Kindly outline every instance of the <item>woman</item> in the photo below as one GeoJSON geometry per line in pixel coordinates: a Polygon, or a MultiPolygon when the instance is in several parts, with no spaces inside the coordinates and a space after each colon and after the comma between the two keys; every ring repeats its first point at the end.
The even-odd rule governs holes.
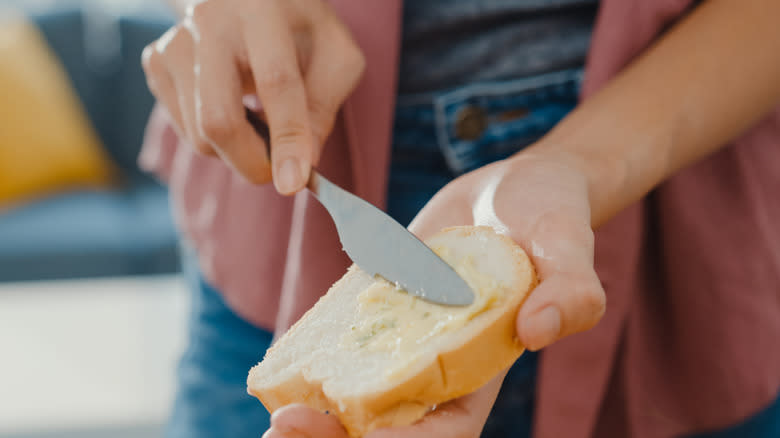
{"type": "MultiPolygon", "coordinates": [[[[532,351],[549,346],[540,357],[525,354],[511,370],[476,392],[441,407],[414,426],[371,433],[375,437],[529,436],[532,415],[535,437],[608,436],[671,437],[721,429],[710,436],[776,436],[778,424],[780,376],[780,315],[776,286],[780,273],[779,207],[769,192],[778,187],[780,116],[769,111],[780,101],[780,31],[775,22],[780,4],[767,0],[747,3],[601,0],[591,50],[588,45],[597,5],[591,1],[406,2],[401,29],[398,1],[206,0],[187,10],[183,21],[145,51],[144,64],[151,89],[167,111],[153,115],[141,163],[169,181],[178,220],[194,251],[189,261],[195,292],[190,347],[182,361],[179,392],[170,430],[172,436],[255,436],[264,427],[258,404],[243,394],[245,373],[276,333],[285,330],[347,266],[327,215],[305,194],[283,197],[301,191],[312,165],[369,201],[387,205],[388,211],[422,238],[448,225],[503,222],[512,238],[528,250],[543,279],[517,315],[518,338],[532,351]],[[244,119],[244,105],[263,113],[271,130],[271,145],[264,145],[244,119]],[[398,34],[402,36],[397,106],[393,109],[398,34]],[[581,103],[576,105],[585,51],[589,58],[581,103]],[[494,208],[486,213],[474,207],[477,199],[490,199],[494,208]],[[611,306],[599,325],[605,306],[605,289],[611,306]]],[[[265,437],[344,437],[335,418],[294,405],[276,412],[265,437]]]]}

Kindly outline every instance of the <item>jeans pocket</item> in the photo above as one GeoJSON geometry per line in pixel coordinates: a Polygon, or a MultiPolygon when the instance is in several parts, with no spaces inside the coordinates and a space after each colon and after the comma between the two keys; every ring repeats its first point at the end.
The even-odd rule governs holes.
{"type": "Polygon", "coordinates": [[[451,171],[456,175],[468,172],[491,162],[506,158],[539,139],[576,106],[582,77],[582,69],[573,69],[515,80],[472,84],[438,95],[434,100],[434,110],[436,134],[436,141],[451,171]]]}

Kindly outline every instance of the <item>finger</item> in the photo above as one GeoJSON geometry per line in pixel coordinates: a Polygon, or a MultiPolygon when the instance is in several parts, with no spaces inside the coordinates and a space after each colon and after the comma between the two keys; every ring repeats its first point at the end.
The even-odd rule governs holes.
{"type": "Polygon", "coordinates": [[[182,138],[186,138],[186,134],[183,127],[183,123],[178,103],[178,97],[168,70],[162,58],[161,53],[156,49],[156,42],[145,47],[142,53],[142,64],[150,91],[155,97],[159,104],[166,108],[174,123],[174,128],[178,136],[182,138]]]}
{"type": "Polygon", "coordinates": [[[523,305],[517,319],[517,332],[522,343],[531,350],[538,350],[563,337],[592,328],[603,316],[606,306],[606,298],[600,282],[593,268],[593,233],[587,223],[577,223],[570,218],[575,216],[563,214],[546,218],[543,225],[530,233],[534,238],[524,244],[533,260],[541,281],[523,305]]]}
{"type": "Polygon", "coordinates": [[[475,392],[443,404],[416,423],[410,426],[380,429],[368,434],[365,438],[473,438],[478,437],[491,410],[507,371],[504,371],[481,388],[475,392]]]}
{"type": "Polygon", "coordinates": [[[267,431],[263,434],[262,438],[311,438],[309,435],[294,431],[290,432],[283,432],[276,429],[272,428],[267,431]]]}
{"type": "Polygon", "coordinates": [[[220,158],[250,181],[257,184],[270,182],[271,177],[270,163],[265,142],[257,135],[245,117],[245,110],[242,100],[242,84],[239,64],[236,53],[229,48],[236,46],[217,33],[210,21],[199,18],[208,14],[204,3],[193,11],[193,21],[197,27],[197,32],[191,32],[194,36],[196,62],[197,68],[194,75],[194,104],[198,136],[215,149],[220,158]]]}
{"type": "Polygon", "coordinates": [[[595,326],[604,314],[606,306],[606,297],[595,273],[586,273],[582,274],[560,274],[542,281],[533,292],[521,310],[517,322],[517,329],[519,338],[527,348],[533,351],[538,350],[566,336],[587,330],[595,326]]]}
{"type": "Polygon", "coordinates": [[[178,105],[181,117],[183,131],[195,150],[206,155],[216,155],[209,142],[201,136],[196,126],[195,101],[195,82],[194,78],[195,62],[193,50],[193,39],[185,27],[178,26],[176,31],[167,39],[162,51],[164,61],[169,72],[176,91],[178,105]]]}
{"type": "Polygon", "coordinates": [[[347,433],[335,415],[331,415],[319,412],[304,405],[297,404],[283,407],[274,412],[271,418],[272,429],[287,433],[291,433],[295,432],[310,436],[315,436],[319,438],[348,438],[347,433]]]}
{"type": "Polygon", "coordinates": [[[262,26],[250,25],[244,26],[245,41],[248,41],[247,53],[256,88],[268,122],[271,138],[271,158],[273,169],[273,179],[278,191],[283,194],[290,194],[298,191],[305,186],[310,172],[314,142],[310,126],[304,85],[299,68],[294,40],[286,23],[286,19],[277,2],[251,2],[253,13],[264,18],[262,26]]]}
{"type": "MultiPolygon", "coordinates": [[[[365,58],[348,31],[339,20],[327,18],[321,21],[322,25],[316,26],[313,32],[313,45],[311,59],[304,79],[308,97],[308,106],[315,146],[313,153],[313,163],[318,162],[320,152],[325,140],[329,136],[340,107],[356,86],[365,68],[365,58]]],[[[333,15],[328,11],[328,17],[333,15]]]]}
{"type": "Polygon", "coordinates": [[[455,196],[451,196],[451,191],[445,187],[436,194],[423,208],[414,218],[408,228],[414,234],[421,239],[425,239],[439,232],[443,229],[448,227],[460,225],[471,225],[471,211],[464,203],[459,201],[455,196]],[[446,211],[446,215],[441,213],[446,211]]]}

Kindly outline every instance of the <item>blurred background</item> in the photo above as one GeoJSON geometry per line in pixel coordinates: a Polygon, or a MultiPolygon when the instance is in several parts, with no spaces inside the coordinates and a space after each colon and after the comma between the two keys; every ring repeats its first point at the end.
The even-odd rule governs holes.
{"type": "Polygon", "coordinates": [[[184,282],[178,274],[177,240],[169,211],[166,189],[138,169],[136,160],[153,100],[146,87],[140,63],[141,50],[170,26],[174,17],[162,0],[0,0],[0,438],[67,437],[159,437],[172,398],[175,364],[184,343],[187,303],[184,282]]]}

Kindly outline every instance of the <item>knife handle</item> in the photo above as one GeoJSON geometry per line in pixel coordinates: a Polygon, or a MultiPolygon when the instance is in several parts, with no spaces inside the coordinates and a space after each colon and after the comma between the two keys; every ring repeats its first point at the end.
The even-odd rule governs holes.
{"type": "MultiPolygon", "coordinates": [[[[264,142],[270,147],[270,130],[266,122],[259,117],[255,112],[245,107],[245,116],[247,120],[251,125],[264,142]]],[[[270,151],[266,151],[270,155],[270,151]]]]}

